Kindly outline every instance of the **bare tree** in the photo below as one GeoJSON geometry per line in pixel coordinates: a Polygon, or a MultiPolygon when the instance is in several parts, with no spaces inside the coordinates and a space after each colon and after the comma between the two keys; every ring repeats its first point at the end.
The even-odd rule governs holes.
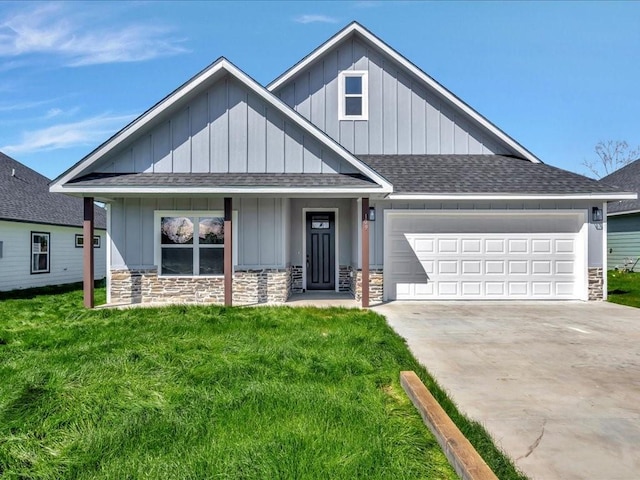
{"type": "Polygon", "coordinates": [[[605,142],[601,141],[596,144],[595,151],[598,156],[598,160],[583,160],[582,165],[588,168],[590,172],[594,174],[597,178],[601,178],[640,158],[640,147],[636,147],[635,149],[631,149],[626,141],[615,140],[615,141],[610,140],[605,142]]]}

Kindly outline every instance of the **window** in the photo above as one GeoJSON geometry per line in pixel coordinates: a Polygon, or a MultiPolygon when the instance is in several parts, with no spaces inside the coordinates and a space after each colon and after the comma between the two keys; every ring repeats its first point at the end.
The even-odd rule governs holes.
{"type": "Polygon", "coordinates": [[[42,232],[31,232],[31,274],[50,273],[50,234],[42,232]]]}
{"type": "MultiPolygon", "coordinates": [[[[222,211],[204,212],[186,211],[182,212],[170,211],[155,211],[156,239],[156,262],[159,268],[159,275],[180,276],[207,276],[224,274],[224,219],[222,211]]],[[[236,256],[236,242],[234,237],[234,261],[236,256]]],[[[234,211],[234,221],[236,215],[234,211]]]]}
{"type": "Polygon", "coordinates": [[[368,79],[366,71],[342,71],[339,75],[339,120],[368,120],[368,79]]]}
{"type": "MultiPolygon", "coordinates": [[[[75,247],[78,248],[82,248],[84,244],[84,235],[82,234],[76,234],[75,237],[75,247]]],[[[100,248],[101,244],[100,236],[98,235],[97,235],[93,237],[93,247],[96,248],[100,248]]]]}

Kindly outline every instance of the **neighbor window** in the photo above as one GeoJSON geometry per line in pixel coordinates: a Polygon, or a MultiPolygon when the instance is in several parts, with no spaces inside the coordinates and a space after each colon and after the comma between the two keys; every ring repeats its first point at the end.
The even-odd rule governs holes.
{"type": "Polygon", "coordinates": [[[342,71],[339,75],[339,120],[367,120],[368,116],[368,88],[367,81],[368,79],[366,71],[342,71]]]}
{"type": "MultiPolygon", "coordinates": [[[[78,248],[82,248],[84,244],[84,235],[82,234],[75,234],[75,247],[78,248]]],[[[96,248],[100,248],[101,245],[100,236],[97,235],[93,237],[93,247],[96,248]]]]}
{"type": "Polygon", "coordinates": [[[50,273],[50,234],[42,232],[31,232],[31,274],[50,273]]]}

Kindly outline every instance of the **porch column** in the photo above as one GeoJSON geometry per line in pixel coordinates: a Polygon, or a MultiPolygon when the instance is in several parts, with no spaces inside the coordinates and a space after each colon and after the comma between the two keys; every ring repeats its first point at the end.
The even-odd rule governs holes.
{"type": "Polygon", "coordinates": [[[362,270],[362,308],[369,308],[369,198],[365,198],[363,197],[361,201],[362,215],[362,236],[361,234],[362,242],[362,257],[361,261],[362,265],[361,272],[362,270]]]}
{"type": "Polygon", "coordinates": [[[94,201],[93,197],[84,197],[83,244],[83,279],[84,307],[91,308],[95,307],[94,294],[94,249],[93,245],[94,227],[94,201]]]}
{"type": "Polygon", "coordinates": [[[226,196],[224,199],[224,306],[232,306],[232,288],[233,276],[232,227],[232,198],[226,196]]]}

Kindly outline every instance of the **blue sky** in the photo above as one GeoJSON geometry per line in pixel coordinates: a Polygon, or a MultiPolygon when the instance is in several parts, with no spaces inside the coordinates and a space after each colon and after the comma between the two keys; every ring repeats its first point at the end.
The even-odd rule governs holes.
{"type": "Polygon", "coordinates": [[[547,163],[580,173],[587,173],[581,162],[596,158],[593,148],[599,140],[625,140],[633,147],[640,143],[640,2],[261,2],[132,2],[58,3],[0,2],[0,150],[53,179],[110,136],[220,56],[225,56],[264,86],[351,21],[357,20],[547,163]]]}

